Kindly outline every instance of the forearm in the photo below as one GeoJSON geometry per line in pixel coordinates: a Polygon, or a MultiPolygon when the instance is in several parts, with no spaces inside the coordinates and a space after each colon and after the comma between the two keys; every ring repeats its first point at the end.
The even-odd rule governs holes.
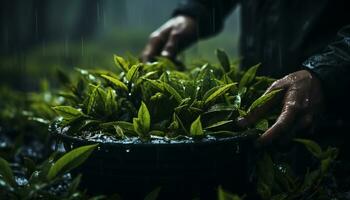
{"type": "Polygon", "coordinates": [[[192,17],[197,20],[199,28],[199,37],[205,37],[213,35],[221,31],[223,27],[224,21],[225,19],[232,10],[238,1],[236,0],[187,0],[182,3],[179,6],[173,13],[174,16],[179,15],[186,15],[192,17]]]}
{"type": "Polygon", "coordinates": [[[325,97],[328,105],[333,105],[334,108],[337,105],[345,105],[346,101],[347,91],[349,90],[350,82],[350,78],[348,77],[350,74],[350,24],[341,29],[338,34],[337,38],[334,42],[330,44],[325,52],[315,55],[311,57],[302,64],[308,68],[316,74],[321,81],[325,97]]]}

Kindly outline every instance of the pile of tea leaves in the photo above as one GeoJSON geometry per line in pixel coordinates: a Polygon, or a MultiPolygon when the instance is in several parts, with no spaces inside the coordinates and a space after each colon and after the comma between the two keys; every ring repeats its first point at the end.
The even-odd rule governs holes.
{"type": "MultiPolygon", "coordinates": [[[[279,91],[274,91],[268,94],[261,96],[274,79],[256,76],[259,64],[252,67],[245,72],[238,70],[237,64],[231,63],[225,52],[221,50],[216,51],[220,65],[216,66],[206,63],[200,66],[195,66],[185,71],[179,71],[172,62],[164,58],[160,58],[154,63],[141,63],[136,58],[130,57],[126,59],[115,55],[114,60],[116,67],[115,71],[75,69],[79,73],[74,79],[61,72],[59,77],[65,89],[60,91],[59,95],[65,99],[64,104],[52,108],[58,113],[58,126],[65,129],[65,134],[80,136],[93,133],[112,136],[116,139],[123,140],[130,138],[137,138],[144,142],[149,141],[153,138],[165,138],[169,139],[238,136],[248,132],[238,128],[235,124],[236,119],[245,115],[254,109],[260,106],[273,97],[279,91]]],[[[275,116],[271,115],[255,124],[251,129],[262,132],[268,128],[269,120],[273,120],[275,116]]]]}

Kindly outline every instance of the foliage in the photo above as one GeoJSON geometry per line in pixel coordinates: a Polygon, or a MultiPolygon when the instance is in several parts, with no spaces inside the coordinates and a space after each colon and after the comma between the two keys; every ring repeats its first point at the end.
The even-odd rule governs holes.
{"type": "Polygon", "coordinates": [[[273,160],[271,155],[276,155],[276,153],[269,154],[265,152],[258,161],[256,169],[257,177],[257,191],[262,199],[285,200],[308,199],[330,199],[331,195],[335,195],[328,191],[326,182],[332,171],[332,167],[333,166],[338,153],[338,149],[330,147],[324,150],[316,143],[310,140],[302,139],[295,139],[295,141],[302,144],[315,159],[317,163],[316,167],[309,166],[306,173],[301,176],[296,174],[292,168],[290,162],[283,162],[279,159],[273,160]]]}
{"type": "Polygon", "coordinates": [[[87,196],[84,193],[77,190],[80,183],[81,176],[80,175],[70,181],[65,183],[66,179],[71,179],[68,172],[82,164],[87,159],[90,154],[98,145],[91,145],[77,148],[65,154],[58,159],[57,158],[57,153],[53,153],[49,158],[37,166],[34,161],[28,158],[25,159],[22,171],[26,173],[24,174],[11,170],[9,162],[0,157],[0,198],[3,199],[86,199],[87,196]],[[62,185],[65,185],[65,189],[61,191],[56,190],[62,187],[62,185]]]}
{"type": "MultiPolygon", "coordinates": [[[[207,63],[198,68],[181,72],[176,70],[175,64],[163,58],[154,63],[140,63],[134,58],[129,57],[128,59],[115,55],[114,60],[116,67],[115,72],[103,70],[91,70],[77,69],[79,76],[73,82],[68,76],[61,74],[65,88],[58,93],[65,99],[62,105],[53,107],[59,117],[59,127],[69,127],[67,134],[74,135],[97,131],[122,139],[129,137],[138,137],[144,141],[149,141],[153,136],[171,138],[183,135],[195,138],[211,135],[218,137],[222,135],[229,136],[244,134],[244,131],[235,126],[235,119],[269,100],[268,97],[259,101],[253,101],[262,94],[273,80],[265,77],[256,77],[257,65],[244,73],[238,70],[236,65],[231,64],[225,52],[217,49],[217,55],[221,65],[215,66],[207,63]]],[[[272,97],[278,92],[272,92],[267,96],[272,97]]]]}

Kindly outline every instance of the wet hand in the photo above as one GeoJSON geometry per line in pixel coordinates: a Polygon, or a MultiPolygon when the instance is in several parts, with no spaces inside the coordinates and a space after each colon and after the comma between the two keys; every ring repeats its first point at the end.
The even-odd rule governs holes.
{"type": "Polygon", "coordinates": [[[198,25],[196,21],[190,17],[180,15],[173,18],[168,21],[158,29],[151,34],[149,40],[144,49],[142,53],[141,58],[143,62],[152,61],[155,57],[160,55],[168,58],[172,60],[175,60],[177,54],[182,50],[187,47],[198,39],[197,34],[198,25]]]}
{"type": "Polygon", "coordinates": [[[263,106],[259,107],[252,111],[244,118],[238,119],[238,124],[243,127],[246,127],[255,123],[269,111],[273,107],[282,103],[282,110],[275,123],[257,139],[257,145],[266,145],[277,139],[282,140],[282,141],[290,137],[291,130],[295,131],[293,132],[310,130],[313,124],[316,115],[319,114],[323,107],[323,96],[319,79],[307,70],[302,70],[290,74],[276,81],[266,90],[265,94],[278,89],[282,89],[279,97],[277,96],[263,106]]]}

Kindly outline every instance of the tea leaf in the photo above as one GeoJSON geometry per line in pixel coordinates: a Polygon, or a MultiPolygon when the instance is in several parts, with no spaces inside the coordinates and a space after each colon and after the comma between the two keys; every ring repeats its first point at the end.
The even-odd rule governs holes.
{"type": "Polygon", "coordinates": [[[122,128],[120,126],[116,125],[112,126],[114,127],[116,135],[121,138],[125,138],[124,132],[122,128]]]}
{"type": "Polygon", "coordinates": [[[229,59],[226,53],[224,53],[226,52],[220,49],[217,49],[216,52],[215,52],[218,59],[221,65],[225,72],[229,72],[230,70],[230,64],[229,59]]]}
{"type": "Polygon", "coordinates": [[[255,128],[262,131],[266,131],[268,128],[269,127],[268,120],[264,119],[260,120],[255,126],[255,128]]]}
{"type": "Polygon", "coordinates": [[[259,64],[256,65],[247,70],[244,74],[239,83],[239,89],[244,88],[242,87],[247,87],[254,79],[256,75],[256,72],[258,68],[261,65],[259,64]]]}
{"type": "Polygon", "coordinates": [[[124,121],[116,121],[112,122],[109,122],[101,124],[100,123],[100,127],[106,129],[110,128],[114,128],[114,126],[118,126],[129,133],[134,133],[134,128],[133,123],[128,122],[124,121]]]}
{"type": "Polygon", "coordinates": [[[133,81],[135,79],[136,75],[137,74],[139,69],[141,66],[141,64],[135,64],[137,65],[133,65],[128,71],[126,75],[126,77],[129,81],[133,81]]]}
{"type": "Polygon", "coordinates": [[[144,199],[145,200],[157,200],[161,189],[161,187],[158,187],[152,191],[148,194],[147,195],[144,199]]]}
{"type": "Polygon", "coordinates": [[[294,139],[294,141],[298,142],[304,145],[311,154],[317,158],[320,158],[322,155],[322,150],[320,146],[315,142],[311,140],[303,139],[294,139]]]}
{"type": "Polygon", "coordinates": [[[248,113],[257,108],[258,107],[262,106],[263,105],[273,98],[277,94],[281,91],[283,90],[281,89],[277,89],[279,90],[274,90],[269,93],[266,94],[260,97],[254,101],[248,109],[247,113],[248,113]]]}
{"type": "Polygon", "coordinates": [[[81,111],[70,106],[57,106],[52,108],[57,112],[57,114],[63,117],[63,120],[69,123],[84,115],[81,111]]]}
{"type": "Polygon", "coordinates": [[[210,129],[215,128],[226,125],[234,122],[232,121],[234,120],[226,120],[224,121],[220,121],[210,125],[205,128],[206,129],[210,129]]]}
{"type": "Polygon", "coordinates": [[[144,79],[145,80],[149,83],[150,83],[151,86],[156,89],[162,92],[164,91],[164,87],[163,83],[158,80],[144,79]]]}
{"type": "Polygon", "coordinates": [[[258,176],[258,189],[257,187],[258,192],[262,197],[264,199],[270,199],[272,186],[274,182],[274,175],[275,177],[274,171],[273,162],[269,154],[265,153],[264,153],[257,163],[257,168],[256,168],[258,176]]]}
{"type": "Polygon", "coordinates": [[[77,148],[65,154],[52,165],[48,172],[47,177],[48,180],[52,180],[58,176],[63,174],[77,167],[83,163],[90,155],[93,151],[98,145],[99,144],[93,144],[95,145],[90,145],[77,148]]]}
{"type": "Polygon", "coordinates": [[[224,94],[231,88],[236,84],[234,83],[225,85],[221,86],[218,86],[213,88],[206,93],[203,98],[204,104],[207,105],[210,103],[214,102],[216,99],[220,97],[224,94]],[[212,92],[211,94],[209,93],[212,92]]]}
{"type": "Polygon", "coordinates": [[[174,97],[178,103],[181,103],[182,99],[182,96],[170,85],[164,82],[163,83],[164,89],[174,97]]]}
{"type": "Polygon", "coordinates": [[[201,121],[200,120],[200,116],[191,124],[190,131],[190,135],[193,136],[200,136],[204,134],[202,127],[201,121]]]}
{"type": "Polygon", "coordinates": [[[12,186],[15,186],[16,184],[13,173],[8,162],[4,159],[0,157],[0,180],[2,179],[8,184],[12,186]]]}
{"type": "Polygon", "coordinates": [[[123,58],[116,55],[114,55],[114,60],[115,64],[121,68],[124,72],[128,72],[129,70],[129,65],[127,61],[123,58]]]}
{"type": "Polygon", "coordinates": [[[149,131],[150,127],[150,122],[151,122],[149,110],[148,109],[144,102],[141,102],[141,106],[138,113],[138,118],[139,118],[141,122],[143,127],[144,133],[147,133],[149,131]]]}
{"type": "Polygon", "coordinates": [[[124,83],[117,79],[113,77],[106,75],[101,75],[102,77],[108,80],[112,83],[118,88],[123,90],[128,91],[128,89],[126,85],[124,83]]]}
{"type": "Polygon", "coordinates": [[[165,132],[163,131],[155,130],[153,130],[149,132],[150,135],[161,136],[161,137],[165,136],[165,132]]]}
{"type": "Polygon", "coordinates": [[[91,112],[93,108],[93,104],[94,105],[97,94],[97,87],[94,87],[92,91],[88,97],[88,101],[86,109],[87,114],[89,115],[91,112]]]}
{"type": "Polygon", "coordinates": [[[223,189],[220,185],[218,188],[218,194],[217,192],[218,198],[218,200],[240,200],[242,199],[238,196],[230,193],[224,190],[223,189]]]}

